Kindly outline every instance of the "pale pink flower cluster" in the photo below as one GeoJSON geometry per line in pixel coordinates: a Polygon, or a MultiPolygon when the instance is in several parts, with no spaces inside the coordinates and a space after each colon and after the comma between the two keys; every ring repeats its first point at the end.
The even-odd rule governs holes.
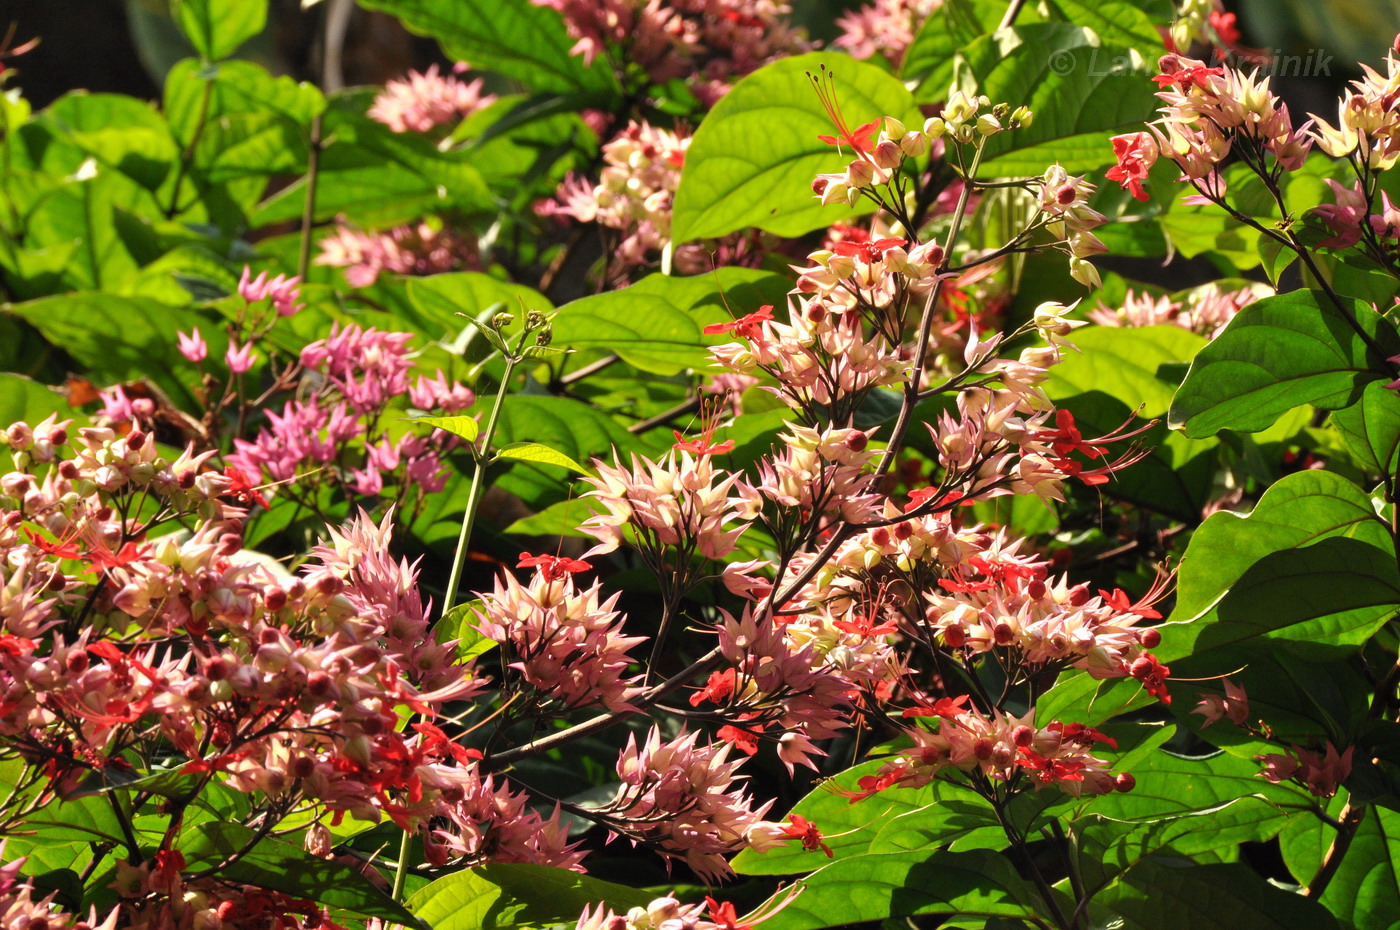
{"type": "Polygon", "coordinates": [[[480,267],[477,243],[471,234],[423,222],[395,227],[385,232],[377,233],[356,231],[344,223],[338,223],[333,233],[321,239],[319,253],[315,260],[316,265],[345,268],[346,281],[353,287],[370,287],[382,273],[422,276],[458,270],[474,270],[480,267]]]}
{"type": "Polygon", "coordinates": [[[822,431],[793,424],[779,436],[775,452],[759,462],[759,481],[754,487],[763,498],[780,509],[802,514],[809,521],[818,515],[839,517],[850,522],[861,522],[874,512],[881,498],[873,492],[868,466],[874,454],[869,445],[869,435],[862,430],[829,428],[822,431]]]}
{"type": "MultiPolygon", "coordinates": [[[[816,769],[811,757],[825,754],[812,741],[830,738],[849,725],[849,716],[860,676],[850,677],[830,659],[829,654],[819,649],[810,625],[800,627],[807,636],[796,636],[770,618],[760,618],[747,611],[739,620],[727,615],[718,627],[719,647],[729,667],[713,674],[705,687],[693,697],[692,704],[703,698],[717,703],[731,723],[721,729],[718,735],[752,756],[756,751],[760,737],[776,741],[779,757],[791,773],[796,763],[816,769]]],[[[853,669],[864,671],[863,667],[852,662],[853,669]]]]}
{"type": "Polygon", "coordinates": [[[464,118],[494,103],[497,98],[493,95],[481,93],[483,84],[481,79],[466,83],[451,75],[440,75],[438,65],[434,64],[422,73],[410,70],[403,80],[390,80],[376,97],[366,115],[399,133],[410,132],[425,133],[459,118],[464,118]]]}
{"type": "Polygon", "coordinates": [[[597,184],[590,184],[578,176],[570,176],[560,187],[556,201],[545,201],[539,208],[543,214],[568,216],[585,223],[593,222],[626,233],[608,260],[626,269],[649,263],[669,243],[672,201],[679,182],[686,149],[691,138],[635,120],[602,148],[603,167],[597,184]]]}
{"type": "Polygon", "coordinates": [[[654,899],[645,907],[633,907],[624,914],[617,914],[603,902],[594,907],[585,907],[577,922],[575,930],[749,930],[778,912],[797,895],[795,885],[794,890],[774,905],[740,917],[736,913],[732,903],[719,901],[707,896],[704,904],[683,904],[676,898],[670,896],[654,899]]]}
{"type": "Polygon", "coordinates": [[[833,43],[836,47],[844,49],[857,59],[867,59],[881,54],[893,65],[899,65],[923,22],[943,5],[943,0],[877,0],[837,18],[836,23],[843,32],[833,43]]]}
{"type": "Polygon", "coordinates": [[[588,554],[600,554],[614,551],[625,541],[624,528],[631,527],[644,551],[659,555],[661,547],[674,547],[688,552],[692,550],[709,559],[721,559],[733,551],[745,525],[737,525],[743,512],[757,495],[736,473],[727,473],[715,466],[710,456],[673,451],[657,462],[633,454],[631,467],[626,469],[616,457],[613,466],[596,458],[593,463],[598,475],[583,479],[594,487],[583,496],[603,506],[579,528],[599,541],[588,554]]]}
{"type": "Polygon", "coordinates": [[[547,706],[558,706],[561,712],[600,705],[611,711],[636,710],[629,702],[641,691],[638,679],[625,674],[633,660],[626,653],[646,638],[621,635],[625,620],[614,608],[618,594],[603,602],[600,582],[580,591],[566,572],[561,578],[541,569],[523,586],[509,572],[498,578],[493,592],[483,595],[478,631],[502,646],[511,667],[547,706]]]}
{"type": "Polygon", "coordinates": [[[1209,338],[1215,338],[1242,308],[1274,293],[1273,289],[1264,284],[1252,283],[1234,289],[1224,290],[1214,281],[1176,297],[1165,295],[1155,297],[1147,293],[1128,290],[1119,306],[1112,309],[1102,304],[1087,313],[1088,319],[1096,324],[1113,327],[1143,327],[1159,325],[1173,325],[1209,338]]]}
{"type": "Polygon", "coordinates": [[[860,791],[852,795],[853,802],[892,787],[921,787],[951,768],[966,775],[975,773],[992,782],[1006,782],[1023,773],[1038,788],[1053,786],[1074,797],[1130,790],[1136,783],[1130,774],[1113,775],[1106,762],[1090,753],[1095,742],[1116,743],[1098,731],[1084,725],[1053,722],[1042,728],[1035,728],[1033,711],[1019,718],[995,710],[991,716],[959,707],[960,701],[943,700],[933,714],[939,719],[937,731],[916,727],[906,731],[917,747],[884,764],[876,774],[859,778],[860,791]]]}
{"type": "Polygon", "coordinates": [[[1081,176],[1071,176],[1057,163],[1048,168],[1042,177],[1032,183],[1038,195],[1039,212],[1046,228],[1061,244],[1070,257],[1070,275],[1086,287],[1100,287],[1102,282],[1097,271],[1087,258],[1107,251],[1107,247],[1090,231],[1106,222],[1106,217],[1086,204],[1096,187],[1081,176]]]}
{"type": "Polygon", "coordinates": [[[1400,110],[1395,103],[1400,92],[1400,52],[1392,48],[1387,57],[1387,71],[1384,76],[1365,64],[1361,65],[1365,77],[1352,82],[1354,90],[1347,90],[1339,103],[1336,128],[1311,113],[1316,126],[1310,135],[1325,152],[1337,158],[1354,158],[1373,170],[1386,170],[1400,160],[1400,110]]]}
{"type": "Polygon", "coordinates": [[[755,842],[773,844],[784,840],[780,826],[762,821],[772,801],[757,807],[741,785],[743,778],[736,773],[744,758],[729,758],[729,745],[723,742],[699,744],[697,732],[685,733],[666,741],[654,725],[641,745],[633,734],[620,754],[616,768],[621,784],[614,799],[598,812],[615,832],[655,847],[665,856],[682,860],[706,882],[733,875],[725,857],[755,842]]]}
{"type": "Polygon", "coordinates": [[[378,426],[388,405],[404,396],[418,410],[457,413],[471,406],[475,395],[459,382],[448,383],[442,372],[410,379],[415,367],[407,346],[414,335],[333,323],[330,334],[303,347],[300,363],[307,369],[325,376],[308,395],[286,401],[281,414],[267,410],[267,423],[251,441],[236,437],[229,461],[243,471],[282,482],[318,469],[344,469],[341,479],[361,495],[376,496],[387,486],[416,486],[428,491],[441,490],[448,474],[441,457],[457,445],[457,440],[440,430],[428,435],[391,436],[378,426]]]}
{"type": "Polygon", "coordinates": [[[589,63],[602,54],[619,70],[629,63],[641,67],[655,84],[680,78],[690,80],[692,90],[704,105],[712,105],[728,90],[728,82],[749,73],[778,56],[808,51],[809,45],[784,19],[791,7],[783,0],[532,0],[537,5],[559,10],[575,43],[572,51],[589,63]]]}

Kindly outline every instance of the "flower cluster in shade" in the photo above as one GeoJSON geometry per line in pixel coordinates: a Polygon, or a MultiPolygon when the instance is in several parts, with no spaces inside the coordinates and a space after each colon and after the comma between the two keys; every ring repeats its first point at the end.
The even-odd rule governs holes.
{"type": "MultiPolygon", "coordinates": [[[[402,80],[389,80],[375,98],[366,115],[400,133],[410,132],[425,133],[486,108],[496,101],[495,95],[482,94],[483,80],[463,82],[454,75],[441,75],[435,63],[424,72],[409,71],[402,80]]],[[[460,63],[453,69],[459,73],[467,68],[460,63]]]]}
{"type": "Polygon", "coordinates": [[[424,222],[394,227],[384,232],[359,231],[343,222],[338,222],[333,232],[320,240],[315,264],[345,269],[346,282],[352,287],[368,287],[373,285],[381,274],[423,276],[459,270],[478,270],[481,264],[475,236],[468,232],[424,222]]]}
{"type": "Polygon", "coordinates": [[[267,410],[267,424],[250,440],[236,439],[229,461],[247,474],[282,482],[311,473],[333,476],[358,494],[370,496],[417,487],[429,492],[442,489],[448,473],[442,460],[460,441],[441,430],[399,436],[386,429],[386,410],[406,398],[409,406],[425,412],[459,413],[473,404],[473,391],[458,382],[450,382],[439,369],[431,377],[417,372],[408,347],[413,335],[335,323],[327,337],[307,344],[300,353],[301,367],[318,377],[285,403],[280,413],[267,410]]]}
{"type": "Polygon", "coordinates": [[[535,4],[559,11],[575,44],[571,51],[590,64],[601,55],[619,70],[629,66],[640,69],[651,83],[661,84],[678,79],[686,79],[692,92],[705,106],[713,105],[727,90],[731,82],[779,56],[808,51],[807,41],[785,21],[792,8],[781,0],[531,0],[535,4]]]}
{"type": "Polygon", "coordinates": [[[844,49],[857,59],[868,59],[880,54],[892,65],[899,65],[922,24],[943,6],[943,0],[877,0],[847,12],[837,18],[836,24],[842,31],[833,44],[838,48],[844,49]]]}

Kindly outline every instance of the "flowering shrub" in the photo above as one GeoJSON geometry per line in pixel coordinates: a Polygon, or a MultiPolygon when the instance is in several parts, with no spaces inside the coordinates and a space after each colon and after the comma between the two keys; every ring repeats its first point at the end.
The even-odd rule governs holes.
{"type": "Polygon", "coordinates": [[[1396,638],[1400,336],[1392,320],[1400,223],[1393,201],[1400,49],[1342,93],[1337,118],[1297,123],[1263,72],[1237,66],[1241,26],[1217,3],[874,3],[844,14],[828,51],[768,0],[500,0],[490,18],[449,0],[361,0],[438,40],[449,59],[374,88],[329,93],[230,56],[266,24],[266,3],[178,0],[173,13],[196,57],[174,67],[159,109],[120,96],[72,94],[35,114],[15,79],[0,99],[0,285],[0,444],[0,910],[5,927],[179,930],[353,927],[801,930],[888,921],[983,927],[1386,927],[1400,919],[1392,840],[1400,825],[1396,638]],[[1209,258],[1215,279],[1172,291],[1177,272],[1131,281],[1105,256],[1209,258]]]}

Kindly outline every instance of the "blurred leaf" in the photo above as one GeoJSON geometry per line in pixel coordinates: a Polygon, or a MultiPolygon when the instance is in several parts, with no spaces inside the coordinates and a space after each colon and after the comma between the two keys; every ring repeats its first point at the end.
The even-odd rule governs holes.
{"type": "Polygon", "coordinates": [[[70,407],[65,396],[52,388],[22,376],[6,372],[0,372],[0,430],[19,420],[33,425],[52,413],[60,413],[60,419],[73,417],[76,413],[70,407]]]}
{"type": "Polygon", "coordinates": [[[214,61],[228,57],[246,41],[261,32],[265,25],[267,14],[267,0],[175,0],[177,17],[182,30],[203,58],[214,61]]]}

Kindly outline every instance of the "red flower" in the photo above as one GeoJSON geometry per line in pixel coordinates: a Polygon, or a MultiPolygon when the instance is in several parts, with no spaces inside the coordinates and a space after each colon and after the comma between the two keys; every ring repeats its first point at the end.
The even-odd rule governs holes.
{"type": "Polygon", "coordinates": [[[762,323],[774,320],[772,305],[763,305],[759,309],[736,320],[708,325],[703,329],[704,334],[711,335],[733,332],[737,335],[750,340],[761,338],[762,332],[762,323]]]}
{"type": "Polygon", "coordinates": [[[834,858],[833,850],[823,841],[823,835],[816,825],[800,815],[794,813],[789,815],[791,826],[783,827],[783,832],[791,837],[800,839],[804,850],[813,851],[820,849],[829,858],[834,858]]]}
{"type": "Polygon", "coordinates": [[[232,497],[241,506],[250,506],[255,503],[265,509],[270,509],[270,505],[266,499],[241,470],[233,466],[227,466],[223,472],[230,482],[229,487],[219,496],[224,497],[232,497]]]}
{"type": "Polygon", "coordinates": [[[560,580],[570,574],[586,571],[592,568],[591,564],[582,560],[565,557],[559,557],[546,554],[534,556],[522,551],[516,568],[536,567],[543,576],[550,581],[560,580]]]}

